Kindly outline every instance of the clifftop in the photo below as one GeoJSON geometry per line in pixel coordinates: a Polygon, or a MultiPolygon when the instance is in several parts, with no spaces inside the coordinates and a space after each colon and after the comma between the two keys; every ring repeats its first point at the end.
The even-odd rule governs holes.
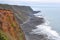
{"type": "Polygon", "coordinates": [[[12,5],[4,4],[0,4],[0,9],[8,9],[13,11],[16,18],[22,22],[19,23],[22,23],[26,21],[28,18],[29,20],[29,16],[33,14],[40,12],[38,11],[33,11],[31,7],[27,6],[22,6],[12,5]]]}

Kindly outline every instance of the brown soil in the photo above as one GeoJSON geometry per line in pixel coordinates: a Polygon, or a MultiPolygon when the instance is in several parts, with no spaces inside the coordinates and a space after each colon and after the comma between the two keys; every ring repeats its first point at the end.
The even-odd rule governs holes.
{"type": "Polygon", "coordinates": [[[4,33],[8,34],[7,35],[10,39],[11,40],[25,40],[24,34],[20,27],[19,26],[14,16],[12,11],[3,9],[0,9],[0,31],[1,29],[4,33]]]}

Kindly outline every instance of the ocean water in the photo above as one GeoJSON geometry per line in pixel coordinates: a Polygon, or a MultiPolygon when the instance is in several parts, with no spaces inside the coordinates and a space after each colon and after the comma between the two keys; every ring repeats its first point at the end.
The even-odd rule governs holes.
{"type": "Polygon", "coordinates": [[[51,7],[53,6],[49,7],[42,7],[38,6],[40,7],[33,7],[35,6],[31,7],[35,10],[40,10],[42,12],[35,14],[38,16],[42,16],[46,18],[50,23],[49,25],[53,27],[51,28],[55,30],[60,34],[60,7],[51,7]]]}
{"type": "Polygon", "coordinates": [[[38,17],[43,17],[45,19],[45,23],[44,23],[40,25],[36,26],[37,28],[32,30],[31,34],[35,34],[39,35],[44,34],[48,35],[48,39],[53,40],[60,40],[60,7],[54,7],[50,6],[52,7],[33,7],[34,10],[40,10],[42,12],[35,14],[34,15],[38,17]]]}
{"type": "MultiPolygon", "coordinates": [[[[43,35],[49,35],[47,37],[45,36],[46,38],[46,40],[60,40],[60,36],[58,32],[57,31],[52,29],[52,26],[48,25],[50,24],[48,20],[44,17],[43,18],[45,19],[45,23],[44,23],[40,25],[36,26],[38,28],[31,30],[33,31],[29,33],[32,34],[43,35]]],[[[35,16],[40,17],[42,16],[37,16],[37,15],[35,16]]],[[[44,40],[44,39],[45,38],[41,39],[44,40]]]]}

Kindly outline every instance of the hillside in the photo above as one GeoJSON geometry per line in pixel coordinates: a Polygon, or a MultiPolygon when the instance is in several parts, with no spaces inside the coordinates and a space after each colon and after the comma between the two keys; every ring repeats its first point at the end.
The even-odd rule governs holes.
{"type": "MultiPolygon", "coordinates": [[[[18,25],[16,25],[16,26],[20,25],[21,28],[20,29],[18,29],[18,27],[16,27],[17,31],[20,30],[21,31],[20,29],[22,29],[24,31],[22,32],[23,35],[25,34],[25,38],[24,38],[24,35],[21,40],[25,40],[26,37],[26,40],[40,40],[40,38],[41,36],[38,35],[35,35],[35,34],[32,35],[32,34],[29,33],[34,29],[36,29],[36,26],[41,24],[44,23],[44,18],[40,18],[35,16],[34,14],[39,13],[40,11],[34,11],[30,6],[21,6],[21,5],[18,6],[18,5],[8,5],[8,4],[0,4],[0,9],[8,10],[10,12],[12,11],[13,13],[12,15],[14,16],[9,18],[11,18],[12,22],[16,23],[17,20],[18,25]],[[16,21],[13,20],[12,19],[14,19],[15,18],[16,21]],[[24,32],[24,34],[23,33],[24,32]],[[9,10],[10,10],[10,11],[9,10]]],[[[18,34],[18,32],[12,32],[12,30],[15,31],[13,30],[15,27],[10,30],[13,37],[14,36],[15,37],[15,35],[13,35],[15,33],[17,35],[18,34]]],[[[9,13],[8,15],[11,16],[11,14],[9,13]]],[[[16,36],[16,38],[18,37],[19,40],[19,36],[16,36]]],[[[8,21],[8,23],[11,23],[8,21]]],[[[12,26],[15,26],[15,25],[12,25],[12,26]]],[[[4,17],[5,19],[6,17],[4,17]]],[[[8,30],[8,27],[7,30],[8,30]]],[[[4,14],[2,13],[2,14],[4,14]]],[[[9,37],[9,38],[11,38],[9,37]]],[[[3,12],[3,11],[2,11],[3,12]]],[[[8,19],[8,18],[7,19],[8,19]]],[[[7,31],[8,32],[8,31],[7,31]]],[[[4,33],[5,34],[5,33],[4,33]]]]}
{"type": "Polygon", "coordinates": [[[15,17],[14,16],[12,11],[3,9],[0,9],[0,40],[25,40],[25,38],[24,34],[19,25],[18,22],[17,22],[15,17]]]}
{"type": "Polygon", "coordinates": [[[15,18],[16,16],[18,20],[22,22],[19,23],[22,23],[26,21],[28,18],[29,20],[29,16],[33,14],[40,12],[38,11],[33,11],[31,7],[27,6],[22,6],[12,5],[4,4],[0,4],[0,9],[8,9],[13,11],[15,16],[15,18]]]}

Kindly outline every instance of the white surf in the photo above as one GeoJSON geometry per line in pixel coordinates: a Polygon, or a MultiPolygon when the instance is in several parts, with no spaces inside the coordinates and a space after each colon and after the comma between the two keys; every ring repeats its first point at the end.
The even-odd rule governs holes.
{"type": "MultiPolygon", "coordinates": [[[[60,40],[60,36],[59,33],[58,33],[54,30],[53,30],[51,26],[48,25],[50,24],[49,21],[45,18],[43,17],[45,19],[45,23],[44,23],[40,25],[36,26],[38,28],[31,30],[33,31],[29,33],[31,34],[35,34],[40,35],[47,35],[48,36],[47,39],[52,40],[60,40]]],[[[36,15],[34,16],[41,17],[43,16],[41,16],[36,15]]]]}

